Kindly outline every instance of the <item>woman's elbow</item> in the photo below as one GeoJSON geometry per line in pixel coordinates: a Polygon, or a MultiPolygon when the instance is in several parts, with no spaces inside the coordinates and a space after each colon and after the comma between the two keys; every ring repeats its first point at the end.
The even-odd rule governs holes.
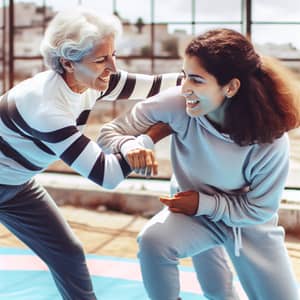
{"type": "Polygon", "coordinates": [[[126,176],[121,170],[118,173],[116,169],[116,172],[115,172],[108,174],[107,175],[109,176],[104,176],[102,184],[102,187],[106,189],[112,190],[118,187],[119,184],[124,180],[126,176]]]}
{"type": "Polygon", "coordinates": [[[102,187],[109,190],[113,190],[113,189],[117,188],[117,187],[120,183],[120,181],[111,181],[107,182],[103,182],[102,187]]]}

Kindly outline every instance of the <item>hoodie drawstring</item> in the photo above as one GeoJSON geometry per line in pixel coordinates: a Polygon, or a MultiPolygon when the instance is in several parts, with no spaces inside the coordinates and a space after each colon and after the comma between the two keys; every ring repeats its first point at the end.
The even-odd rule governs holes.
{"type": "Polygon", "coordinates": [[[232,227],[234,238],[235,255],[236,256],[240,256],[240,249],[242,249],[242,236],[241,227],[232,227]]]}

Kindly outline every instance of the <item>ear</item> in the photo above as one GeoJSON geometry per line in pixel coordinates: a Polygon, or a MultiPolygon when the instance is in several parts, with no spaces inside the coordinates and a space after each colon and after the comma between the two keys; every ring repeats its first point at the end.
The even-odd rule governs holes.
{"type": "Polygon", "coordinates": [[[60,60],[61,65],[65,71],[69,73],[73,73],[74,71],[74,67],[73,62],[61,57],[60,60]]]}
{"type": "Polygon", "coordinates": [[[224,93],[225,97],[230,98],[234,96],[238,91],[240,87],[240,80],[237,78],[232,78],[229,83],[225,85],[225,91],[224,93]]]}

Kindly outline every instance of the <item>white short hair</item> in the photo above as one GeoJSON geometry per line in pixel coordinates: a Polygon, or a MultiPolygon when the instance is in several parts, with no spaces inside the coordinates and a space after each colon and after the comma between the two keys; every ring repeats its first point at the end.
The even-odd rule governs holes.
{"type": "Polygon", "coordinates": [[[60,58],[64,58],[71,61],[79,61],[93,50],[95,44],[101,42],[102,39],[108,36],[112,35],[116,37],[121,34],[122,26],[118,18],[112,15],[100,15],[82,8],[78,8],[72,12],[59,12],[51,21],[46,31],[40,47],[41,53],[44,59],[45,65],[58,73],[63,74],[64,70],[60,62],[60,58]]]}

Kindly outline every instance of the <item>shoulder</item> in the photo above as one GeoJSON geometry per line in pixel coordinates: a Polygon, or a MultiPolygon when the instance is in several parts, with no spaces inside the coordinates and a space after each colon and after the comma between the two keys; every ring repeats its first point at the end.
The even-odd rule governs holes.
{"type": "Polygon", "coordinates": [[[52,94],[56,91],[50,88],[51,82],[56,81],[58,76],[55,72],[51,71],[46,71],[42,72],[36,74],[32,77],[24,80],[20,82],[12,88],[9,92],[10,96],[17,100],[26,98],[30,99],[32,97],[36,98],[40,97],[40,98],[50,94],[50,90],[52,94]]]}
{"type": "Polygon", "coordinates": [[[272,143],[260,144],[256,144],[252,146],[251,157],[250,161],[251,165],[255,165],[263,168],[270,164],[276,164],[287,163],[289,159],[289,139],[286,133],[279,138],[275,139],[272,143]]]}
{"type": "Polygon", "coordinates": [[[181,93],[181,89],[178,85],[177,87],[173,87],[161,92],[158,94],[149,98],[145,101],[139,103],[147,103],[147,105],[151,105],[159,107],[157,108],[165,109],[173,111],[174,110],[180,110],[185,109],[185,100],[181,93]]]}
{"type": "Polygon", "coordinates": [[[287,132],[286,134],[285,132],[282,136],[276,139],[271,143],[263,144],[259,146],[261,152],[269,153],[269,155],[276,155],[289,152],[289,140],[287,132]]]}
{"type": "Polygon", "coordinates": [[[141,116],[146,119],[155,122],[163,122],[168,124],[172,127],[174,131],[178,132],[183,125],[187,123],[189,118],[186,112],[185,105],[185,101],[181,93],[180,87],[173,87],[143,101],[138,102],[134,107],[132,111],[133,115],[137,115],[141,116]]]}
{"type": "Polygon", "coordinates": [[[48,84],[52,81],[56,81],[54,72],[44,72],[38,74],[35,76],[20,83],[8,92],[8,99],[10,104],[11,110],[15,117],[26,124],[30,127],[46,131],[55,129],[64,126],[68,126],[75,123],[73,119],[74,119],[67,106],[62,102],[58,101],[57,91],[49,88],[50,88],[48,84]],[[51,89],[54,91],[51,93],[51,89]]]}

